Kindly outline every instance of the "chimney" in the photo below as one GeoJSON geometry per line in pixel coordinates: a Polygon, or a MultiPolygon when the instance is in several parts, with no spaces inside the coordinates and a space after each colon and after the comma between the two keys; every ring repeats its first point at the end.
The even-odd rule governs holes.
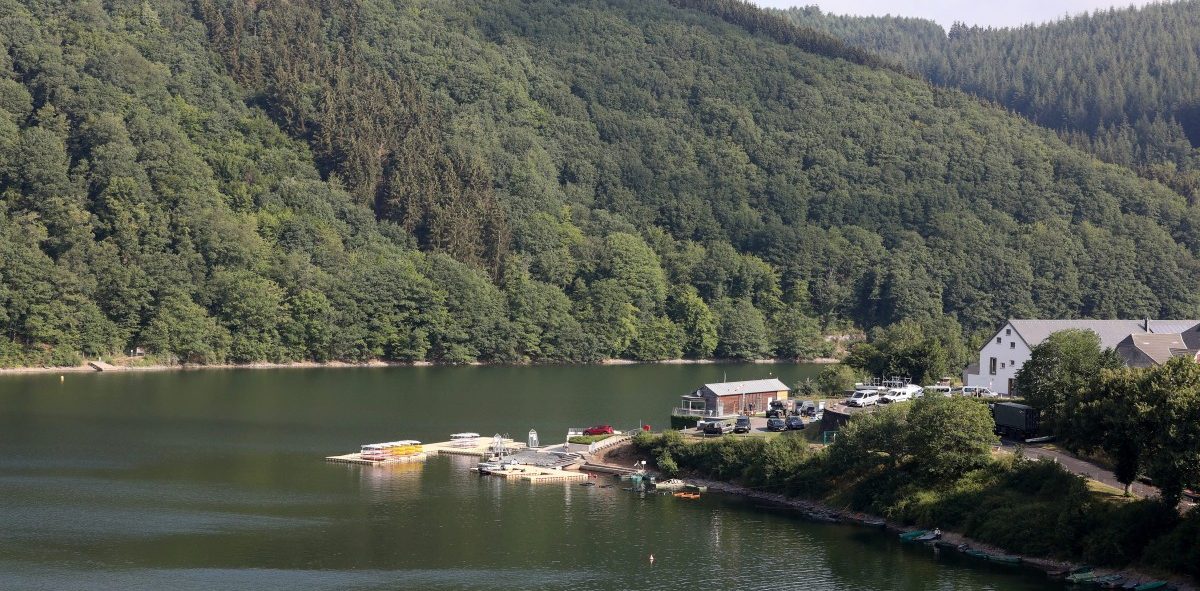
{"type": "Polygon", "coordinates": [[[1149,333],[1150,331],[1150,319],[1148,318],[1144,318],[1143,323],[1143,328],[1144,332],[1149,333]]]}

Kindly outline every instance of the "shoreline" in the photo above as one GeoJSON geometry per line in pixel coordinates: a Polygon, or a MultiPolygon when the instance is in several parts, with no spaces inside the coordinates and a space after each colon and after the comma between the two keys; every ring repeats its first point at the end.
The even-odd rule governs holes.
{"type": "MultiPolygon", "coordinates": [[[[813,521],[818,522],[856,525],[884,530],[889,535],[922,528],[916,526],[908,526],[883,517],[836,507],[821,501],[757,490],[735,483],[682,475],[678,477],[689,483],[708,487],[709,491],[751,500],[796,511],[813,521]]],[[[943,531],[942,540],[958,545],[963,544],[990,554],[1017,556],[1021,558],[1020,568],[1036,569],[1052,580],[1051,573],[1082,567],[1084,563],[1013,553],[994,545],[974,540],[958,532],[943,531]]],[[[1177,575],[1156,577],[1131,568],[1120,569],[1097,566],[1096,571],[1105,574],[1118,574],[1127,578],[1146,582],[1165,579],[1176,591],[1199,591],[1190,579],[1177,575]]],[[[620,456],[634,452],[630,441],[604,450],[593,463],[609,465],[606,461],[610,456],[620,456]]],[[[655,470],[647,470],[653,474],[660,476],[655,470]]]]}
{"type": "Polygon", "coordinates": [[[332,361],[326,362],[305,361],[289,362],[268,362],[208,364],[159,364],[129,365],[118,362],[105,369],[98,369],[87,362],[78,366],[52,367],[53,366],[0,368],[0,376],[81,373],[117,373],[248,369],[374,368],[401,367],[529,367],[541,365],[597,366],[652,365],[703,365],[727,363],[767,364],[837,364],[839,360],[832,358],[819,358],[812,360],[764,359],[760,360],[694,359],[678,359],[655,361],[643,361],[620,359],[607,359],[591,363],[561,364],[474,362],[458,364],[426,361],[408,362],[374,360],[363,362],[332,361]]]}

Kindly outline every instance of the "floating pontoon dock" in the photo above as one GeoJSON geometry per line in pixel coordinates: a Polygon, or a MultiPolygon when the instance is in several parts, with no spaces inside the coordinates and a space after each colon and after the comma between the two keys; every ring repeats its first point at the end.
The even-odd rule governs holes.
{"type": "Polygon", "coordinates": [[[490,471],[488,475],[531,482],[557,482],[586,481],[589,477],[586,473],[575,471],[531,465],[518,464],[490,471]]]}
{"type": "MultiPolygon", "coordinates": [[[[326,461],[366,465],[382,465],[401,462],[424,461],[428,456],[439,455],[452,455],[467,456],[475,458],[488,458],[492,453],[494,438],[483,438],[476,436],[476,438],[456,438],[450,441],[427,444],[422,445],[422,453],[381,459],[372,459],[365,457],[362,452],[326,457],[326,461]]],[[[502,438],[503,445],[509,452],[525,449],[525,443],[514,442],[511,438],[502,438]]]]}
{"type": "MultiPolygon", "coordinates": [[[[434,455],[455,455],[485,458],[491,455],[494,442],[492,438],[479,438],[472,440],[467,440],[457,439],[450,441],[424,445],[425,452],[434,455]]],[[[507,450],[512,451],[523,449],[527,446],[508,438],[503,438],[502,442],[507,450]]]]}
{"type": "Polygon", "coordinates": [[[331,456],[324,458],[329,462],[365,465],[383,465],[422,462],[426,460],[428,456],[427,452],[392,458],[387,458],[380,460],[363,458],[362,453],[354,453],[336,456],[331,456]]]}
{"type": "Polygon", "coordinates": [[[584,462],[578,454],[563,451],[535,450],[527,449],[527,445],[499,435],[492,438],[483,438],[474,433],[453,434],[451,441],[420,445],[414,441],[405,441],[364,445],[363,452],[327,457],[327,461],[333,462],[366,465],[381,465],[424,461],[428,456],[437,455],[465,456],[480,459],[503,457],[512,463],[487,474],[507,479],[531,482],[560,482],[585,481],[589,478],[588,474],[573,470],[584,462]]]}
{"type": "Polygon", "coordinates": [[[401,463],[422,462],[427,458],[427,454],[418,440],[400,440],[391,442],[367,444],[361,446],[360,452],[356,453],[326,457],[327,461],[368,465],[380,465],[401,463]]]}

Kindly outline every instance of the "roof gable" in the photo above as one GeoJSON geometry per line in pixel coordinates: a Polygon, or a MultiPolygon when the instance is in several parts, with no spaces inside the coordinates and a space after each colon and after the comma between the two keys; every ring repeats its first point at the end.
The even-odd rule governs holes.
{"type": "Polygon", "coordinates": [[[1195,327],[1200,321],[1196,320],[1110,320],[1012,319],[1008,322],[1021,337],[1031,348],[1039,344],[1055,332],[1072,329],[1090,330],[1100,336],[1101,346],[1105,348],[1114,348],[1132,334],[1163,333],[1178,334],[1188,327],[1195,327]]]}
{"type": "Polygon", "coordinates": [[[760,393],[767,392],[790,391],[791,388],[778,379],[762,379],[748,381],[728,382],[705,384],[705,387],[718,396],[760,393]]]}
{"type": "Polygon", "coordinates": [[[1139,351],[1155,364],[1161,365],[1171,358],[1176,351],[1188,349],[1187,348],[1180,334],[1155,334],[1144,333],[1130,335],[1119,344],[1118,350],[1131,348],[1139,351]]]}

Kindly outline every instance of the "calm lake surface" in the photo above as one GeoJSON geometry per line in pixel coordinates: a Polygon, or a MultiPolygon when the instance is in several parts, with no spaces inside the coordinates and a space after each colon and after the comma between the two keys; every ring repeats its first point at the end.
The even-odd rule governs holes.
{"type": "Polygon", "coordinates": [[[694,502],[570,484],[513,484],[474,475],[466,458],[431,458],[427,463],[376,468],[325,463],[323,456],[354,451],[360,443],[408,438],[441,442],[452,432],[511,433],[520,441],[534,427],[544,443],[562,441],[567,426],[665,424],[678,396],[705,382],[775,376],[794,384],[820,368],[802,365],[645,366],[225,370],[116,374],[0,376],[0,590],[197,590],[425,590],[596,589],[1027,590],[1059,588],[1023,571],[977,564],[897,542],[893,536],[850,526],[815,524],[713,494],[694,502]]]}

